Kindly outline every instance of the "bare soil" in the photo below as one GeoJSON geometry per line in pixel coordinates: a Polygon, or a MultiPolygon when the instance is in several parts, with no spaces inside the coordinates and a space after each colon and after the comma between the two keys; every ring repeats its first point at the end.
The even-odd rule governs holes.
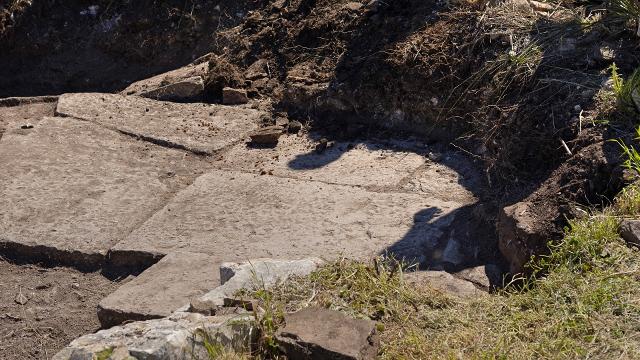
{"type": "Polygon", "coordinates": [[[109,280],[98,273],[84,273],[68,268],[44,268],[32,265],[18,265],[0,260],[0,345],[0,359],[48,359],[72,340],[84,334],[96,331],[100,327],[96,312],[96,307],[99,301],[117,288],[119,284],[109,280]]]}

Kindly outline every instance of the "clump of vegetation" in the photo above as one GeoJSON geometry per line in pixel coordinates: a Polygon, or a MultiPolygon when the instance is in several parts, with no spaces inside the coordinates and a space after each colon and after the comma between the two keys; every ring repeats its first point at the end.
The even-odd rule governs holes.
{"type": "Polygon", "coordinates": [[[637,111],[635,102],[633,96],[640,96],[640,72],[640,68],[635,70],[627,79],[623,79],[619,72],[615,63],[610,66],[612,85],[613,91],[619,103],[619,110],[629,113],[634,113],[637,111]]]}

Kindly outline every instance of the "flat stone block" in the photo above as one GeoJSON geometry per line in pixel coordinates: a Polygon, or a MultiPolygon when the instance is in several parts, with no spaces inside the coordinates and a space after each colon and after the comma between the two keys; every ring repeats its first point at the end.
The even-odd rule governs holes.
{"type": "Polygon", "coordinates": [[[200,296],[213,289],[218,285],[218,272],[213,258],[207,255],[187,252],[175,252],[169,254],[131,281],[123,285],[100,302],[98,306],[98,314],[102,327],[110,327],[131,320],[144,320],[169,316],[173,312],[188,303],[193,298],[200,296]]]}
{"type": "Polygon", "coordinates": [[[168,253],[178,249],[210,254],[219,259],[219,263],[226,261],[241,261],[258,257],[266,257],[292,259],[310,256],[333,257],[343,254],[352,257],[364,258],[374,255],[393,245],[393,252],[400,257],[418,257],[436,243],[449,223],[452,211],[459,207],[459,203],[426,198],[416,194],[396,193],[377,193],[357,187],[337,185],[236,172],[215,170],[200,177],[145,223],[114,247],[114,251],[142,251],[156,253],[168,253]]]}
{"type": "Polygon", "coordinates": [[[122,239],[164,205],[175,192],[196,176],[197,168],[203,166],[200,160],[181,151],[159,147],[135,140],[91,123],[68,118],[50,118],[45,118],[31,129],[6,132],[0,142],[0,160],[3,170],[0,174],[0,198],[4,200],[0,210],[0,250],[5,256],[17,251],[34,258],[52,259],[59,263],[77,265],[82,268],[95,269],[100,266],[108,249],[122,239]]]}
{"type": "Polygon", "coordinates": [[[211,154],[246,137],[249,132],[256,129],[263,112],[249,108],[202,104],[185,104],[157,101],[135,96],[125,96],[116,94],[79,93],[75,94],[65,94],[60,97],[55,114],[73,117],[97,123],[103,126],[168,147],[180,148],[202,154],[211,154]]]}

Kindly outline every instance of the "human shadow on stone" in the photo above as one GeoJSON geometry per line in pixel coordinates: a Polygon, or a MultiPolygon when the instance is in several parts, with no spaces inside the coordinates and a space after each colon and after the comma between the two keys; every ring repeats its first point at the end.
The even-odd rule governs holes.
{"type": "Polygon", "coordinates": [[[478,266],[490,264],[503,267],[503,260],[497,248],[497,237],[485,204],[476,203],[445,213],[438,207],[429,207],[419,211],[414,216],[414,223],[412,227],[403,237],[381,252],[382,255],[394,258],[403,262],[408,265],[417,265],[418,270],[444,270],[448,272],[457,272],[478,266]]]}

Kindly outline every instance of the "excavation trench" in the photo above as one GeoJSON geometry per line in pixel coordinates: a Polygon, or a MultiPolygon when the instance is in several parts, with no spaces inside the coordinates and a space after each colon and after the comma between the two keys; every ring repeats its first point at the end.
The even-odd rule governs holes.
{"type": "MultiPolygon", "coordinates": [[[[370,258],[382,254],[417,264],[420,270],[440,270],[455,273],[492,264],[504,273],[520,273],[531,256],[548,252],[547,241],[560,239],[567,219],[577,215],[576,204],[606,204],[625,183],[611,132],[590,117],[598,114],[597,95],[608,59],[579,64],[595,43],[612,40],[603,33],[571,33],[567,37],[581,44],[572,56],[562,52],[564,38],[539,45],[534,74],[506,66],[499,55],[514,49],[500,41],[500,16],[507,10],[452,12],[438,4],[405,0],[368,6],[321,1],[193,2],[190,12],[177,12],[186,2],[173,0],[154,7],[142,2],[95,1],[99,9],[94,16],[84,2],[38,2],[14,14],[11,28],[1,16],[0,97],[66,94],[54,97],[0,99],[0,194],[5,201],[0,212],[0,257],[20,266],[2,263],[14,279],[24,269],[63,274],[69,288],[79,276],[104,289],[86,305],[85,316],[106,296],[114,300],[100,305],[102,327],[128,320],[161,317],[164,313],[130,308],[171,283],[191,284],[172,267],[182,255],[205,263],[208,288],[217,286],[218,272],[207,273],[224,261],[242,261],[258,257],[297,258],[309,256],[370,258]],[[199,58],[185,73],[202,69],[203,92],[190,103],[162,102],[118,93],[135,81],[186,65],[199,58]],[[275,147],[246,146],[250,133],[268,125],[290,126],[294,121],[303,125],[302,132],[284,132],[275,147]],[[249,105],[220,106],[221,94],[225,85],[248,91],[249,105]],[[559,71],[578,66],[580,71],[559,71]],[[537,80],[560,79],[551,83],[537,80]]],[[[36,298],[46,291],[34,271],[25,282],[36,298]]],[[[9,357],[41,358],[41,354],[27,353],[12,339],[9,357]]],[[[180,73],[171,72],[145,84],[169,85],[180,73]]],[[[531,29],[567,23],[565,19],[532,23],[531,29]]],[[[620,55],[633,48],[615,38],[620,55]]],[[[60,349],[61,341],[42,350],[60,349]]],[[[622,69],[632,69],[634,64],[621,62],[622,69]]]]}

